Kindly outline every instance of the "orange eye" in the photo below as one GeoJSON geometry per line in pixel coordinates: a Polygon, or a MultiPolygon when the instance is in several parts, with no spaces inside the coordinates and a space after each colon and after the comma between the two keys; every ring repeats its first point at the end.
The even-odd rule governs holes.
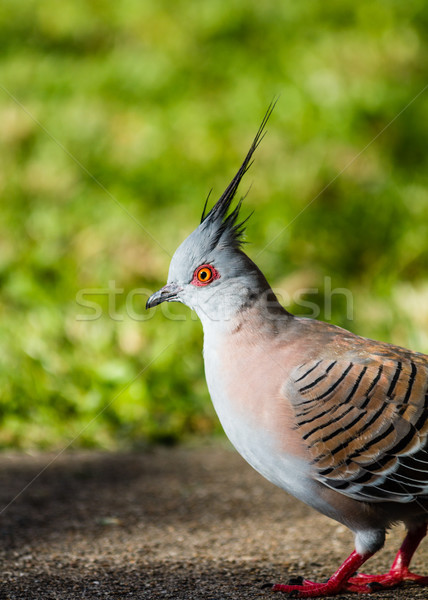
{"type": "Polygon", "coordinates": [[[213,275],[211,269],[207,267],[201,267],[197,272],[197,279],[202,283],[207,283],[212,279],[213,275]]]}
{"type": "Polygon", "coordinates": [[[218,279],[220,276],[216,269],[212,266],[208,264],[205,264],[198,267],[195,271],[191,283],[196,286],[203,286],[211,283],[214,279],[218,279]]]}

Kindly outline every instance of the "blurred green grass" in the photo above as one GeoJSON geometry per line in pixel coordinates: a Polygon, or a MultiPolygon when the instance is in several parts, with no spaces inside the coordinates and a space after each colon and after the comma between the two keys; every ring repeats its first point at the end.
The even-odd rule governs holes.
{"type": "Polygon", "coordinates": [[[424,0],[392,1],[273,2],[212,0],[208,3],[125,0],[121,3],[75,0],[18,3],[4,0],[0,7],[1,218],[0,223],[0,447],[60,447],[76,438],[74,445],[110,447],[154,441],[174,442],[190,435],[210,435],[219,429],[204,383],[200,325],[185,307],[168,306],[174,320],[144,310],[144,293],[133,299],[134,319],[129,316],[130,293],[135,289],[154,290],[165,283],[170,255],[197,223],[209,188],[217,198],[241,163],[268,103],[279,93],[280,99],[242,193],[252,184],[243,213],[255,212],[248,225],[249,252],[296,313],[303,314],[302,301],[317,302],[322,317],[364,335],[428,351],[428,158],[428,91],[417,96],[428,82],[428,9],[424,0]],[[110,319],[107,295],[87,297],[100,303],[102,314],[98,320],[80,320],[93,312],[75,302],[81,290],[107,289],[110,281],[124,292],[116,295],[116,317],[110,319]],[[324,286],[350,289],[354,305],[350,320],[344,294],[333,294],[331,310],[325,306],[324,286]]]}

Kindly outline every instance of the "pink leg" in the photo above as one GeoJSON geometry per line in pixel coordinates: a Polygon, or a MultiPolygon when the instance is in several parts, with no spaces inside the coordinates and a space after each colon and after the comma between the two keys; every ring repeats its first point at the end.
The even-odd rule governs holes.
{"type": "Polygon", "coordinates": [[[348,581],[355,571],[374,554],[369,553],[362,555],[354,551],[350,555],[326,583],[318,583],[304,580],[302,585],[289,585],[277,584],[272,587],[273,591],[279,591],[289,593],[293,593],[294,596],[298,598],[321,597],[332,596],[344,591],[363,591],[367,592],[371,590],[357,585],[348,586],[348,581]]]}
{"type": "Polygon", "coordinates": [[[368,585],[377,583],[381,587],[393,587],[405,581],[413,581],[421,585],[428,585],[428,576],[416,575],[409,570],[409,566],[412,558],[417,548],[427,532],[427,524],[425,523],[417,528],[408,532],[397,554],[389,572],[384,575],[371,575],[359,574],[349,580],[349,583],[359,585],[364,584],[368,585]]]}

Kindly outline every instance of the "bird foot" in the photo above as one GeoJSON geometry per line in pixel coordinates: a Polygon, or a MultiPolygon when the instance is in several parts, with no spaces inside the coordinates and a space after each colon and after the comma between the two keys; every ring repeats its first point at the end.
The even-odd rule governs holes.
{"type": "Polygon", "coordinates": [[[351,590],[348,586],[348,580],[372,554],[359,554],[355,551],[350,555],[333,575],[326,581],[321,583],[311,581],[301,578],[291,580],[288,585],[280,584],[275,584],[271,590],[286,593],[293,597],[300,598],[313,598],[334,596],[342,592],[347,591],[370,592],[369,588],[361,589],[357,589],[359,584],[353,584],[351,590]]]}
{"type": "Polygon", "coordinates": [[[381,575],[370,575],[359,573],[348,580],[348,584],[360,586],[370,586],[373,592],[377,584],[379,585],[379,589],[384,588],[391,588],[397,586],[406,581],[411,581],[420,585],[428,585],[428,576],[422,576],[413,573],[406,568],[400,569],[391,569],[389,573],[381,575]]]}
{"type": "Polygon", "coordinates": [[[272,588],[273,591],[279,591],[287,594],[291,597],[300,598],[312,598],[333,596],[345,592],[349,592],[362,594],[366,594],[385,589],[390,589],[398,586],[406,581],[411,581],[421,585],[428,585],[428,577],[415,574],[408,570],[404,570],[399,572],[392,571],[383,575],[376,575],[358,574],[341,583],[328,581],[324,583],[319,583],[299,578],[290,581],[290,584],[275,584],[272,588]]]}

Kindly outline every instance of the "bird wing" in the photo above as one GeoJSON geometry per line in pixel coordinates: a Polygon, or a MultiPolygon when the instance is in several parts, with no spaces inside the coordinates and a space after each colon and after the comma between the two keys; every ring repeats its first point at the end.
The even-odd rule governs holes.
{"type": "Polygon", "coordinates": [[[316,478],[329,487],[358,500],[408,502],[428,495],[428,356],[409,352],[387,353],[383,344],[380,352],[363,355],[356,349],[354,359],[348,352],[336,360],[321,359],[301,364],[294,370],[287,396],[291,399],[296,419],[295,427],[299,430],[311,456],[316,478]]]}

